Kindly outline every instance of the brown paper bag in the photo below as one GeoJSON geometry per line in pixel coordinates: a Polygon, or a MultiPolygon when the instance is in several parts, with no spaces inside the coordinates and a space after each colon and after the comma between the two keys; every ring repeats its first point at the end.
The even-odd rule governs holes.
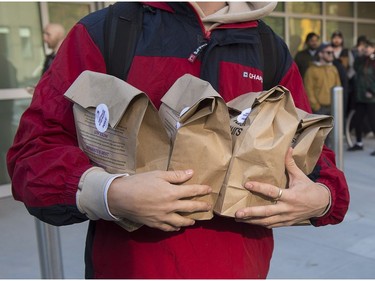
{"type": "MultiPolygon", "coordinates": [[[[88,156],[94,165],[104,168],[108,173],[127,173],[132,174],[154,170],[166,170],[170,151],[170,144],[168,136],[162,124],[157,111],[144,93],[125,82],[112,76],[85,70],[75,81],[64,95],[74,103],[73,110],[76,126],[79,146],[88,156]]],[[[130,231],[140,227],[138,224],[125,220],[118,223],[130,231]]]]}
{"type": "MultiPolygon", "coordinates": [[[[310,114],[300,109],[296,108],[299,120],[300,120],[295,136],[292,141],[293,153],[293,159],[295,160],[296,164],[306,175],[310,174],[313,170],[321,153],[326,138],[333,127],[333,116],[310,114]]],[[[297,226],[312,225],[309,219],[293,225],[297,226]]]]}
{"type": "Polygon", "coordinates": [[[297,111],[300,122],[295,136],[293,139],[292,146],[294,148],[293,153],[293,157],[297,165],[306,175],[310,174],[313,170],[322,151],[325,139],[333,128],[333,116],[324,115],[310,114],[302,110],[297,108],[297,111]]]}
{"type": "MultiPolygon", "coordinates": [[[[193,178],[184,184],[207,184],[211,186],[213,191],[210,195],[200,196],[192,199],[208,202],[214,206],[228,167],[231,156],[232,142],[229,126],[229,116],[226,104],[209,83],[193,76],[189,75],[185,75],[178,79],[175,83],[165,95],[162,99],[162,104],[159,110],[159,113],[168,131],[173,144],[168,170],[178,170],[191,168],[195,171],[193,178]]],[[[198,212],[193,214],[186,214],[188,217],[199,220],[212,219],[213,212],[198,212]]]]}
{"type": "Polygon", "coordinates": [[[244,188],[244,183],[250,180],[271,184],[285,189],[287,180],[285,172],[285,156],[295,134],[299,121],[290,92],[285,87],[277,86],[268,91],[257,93],[251,93],[243,95],[228,103],[228,107],[231,108],[231,129],[234,143],[233,154],[225,180],[214,209],[215,213],[225,216],[234,217],[236,211],[244,207],[265,205],[272,204],[271,200],[260,195],[252,193],[244,188]]]}

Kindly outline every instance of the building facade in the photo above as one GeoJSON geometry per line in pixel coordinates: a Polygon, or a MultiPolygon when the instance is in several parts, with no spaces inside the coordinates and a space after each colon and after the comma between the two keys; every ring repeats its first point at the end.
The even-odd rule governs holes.
{"type": "MultiPolygon", "coordinates": [[[[81,18],[91,12],[108,6],[111,2],[75,2],[0,2],[0,54],[2,61],[1,68],[7,75],[0,75],[0,129],[1,133],[0,150],[0,193],[2,185],[9,184],[9,178],[6,171],[5,158],[6,153],[12,141],[21,115],[30,102],[32,90],[40,78],[44,58],[50,51],[42,41],[43,27],[50,22],[61,23],[68,30],[81,18]]],[[[345,47],[351,48],[356,42],[356,38],[361,35],[366,35],[370,40],[375,40],[375,2],[279,2],[275,11],[265,20],[287,43],[293,56],[298,50],[302,49],[306,34],[313,31],[321,35],[322,41],[329,41],[331,33],[336,30],[340,30],[344,36],[345,47]]]]}

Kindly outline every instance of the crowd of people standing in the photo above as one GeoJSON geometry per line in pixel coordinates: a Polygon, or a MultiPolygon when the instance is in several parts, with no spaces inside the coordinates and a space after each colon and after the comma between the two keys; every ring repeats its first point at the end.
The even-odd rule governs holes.
{"type": "MultiPolygon", "coordinates": [[[[303,79],[305,87],[313,112],[319,114],[331,114],[331,91],[332,87],[339,86],[343,87],[344,100],[343,104],[344,108],[344,119],[346,120],[351,110],[355,110],[352,126],[355,133],[356,143],[347,150],[352,151],[363,150],[363,144],[362,139],[365,134],[372,131],[375,137],[375,62],[374,43],[365,36],[359,36],[357,40],[357,44],[351,49],[344,47],[344,37],[342,31],[336,31],[332,33],[330,42],[324,42],[320,43],[320,36],[313,32],[308,33],[305,40],[305,48],[297,53],[294,58],[303,79]]],[[[370,154],[375,157],[375,151],[370,154]]],[[[330,142],[328,137],[327,144],[329,146],[330,142]]]]}

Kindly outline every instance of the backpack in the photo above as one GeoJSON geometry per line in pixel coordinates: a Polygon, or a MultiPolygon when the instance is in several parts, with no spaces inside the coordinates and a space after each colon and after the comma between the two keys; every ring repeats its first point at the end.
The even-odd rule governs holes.
{"type": "MultiPolygon", "coordinates": [[[[152,7],[138,3],[132,2],[119,2],[109,6],[104,25],[104,57],[107,68],[107,73],[122,79],[126,80],[132,62],[139,37],[142,31],[143,13],[147,11],[154,13],[155,11],[152,7]]],[[[270,60],[264,66],[263,89],[269,89],[275,85],[276,75],[276,65],[278,52],[275,45],[275,39],[273,36],[273,31],[263,21],[258,20],[258,29],[262,44],[262,61],[265,57],[270,60]]]]}

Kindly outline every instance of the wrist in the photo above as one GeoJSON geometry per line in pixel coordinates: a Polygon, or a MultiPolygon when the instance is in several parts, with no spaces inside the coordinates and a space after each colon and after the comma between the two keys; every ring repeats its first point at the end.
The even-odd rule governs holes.
{"type": "Polygon", "coordinates": [[[81,177],[76,195],[76,201],[77,207],[81,213],[85,214],[89,219],[94,220],[102,219],[107,220],[114,221],[119,220],[109,210],[107,198],[108,194],[108,190],[113,180],[119,177],[125,176],[128,174],[111,174],[107,173],[104,169],[97,167],[92,167],[85,172],[81,177]]]}
{"type": "Polygon", "coordinates": [[[327,214],[331,207],[332,201],[331,193],[328,187],[325,185],[321,183],[314,183],[317,185],[321,187],[326,191],[327,197],[327,202],[324,209],[320,214],[315,217],[318,218],[322,217],[327,214]]]}
{"type": "Polygon", "coordinates": [[[121,174],[115,175],[107,181],[104,192],[104,199],[107,212],[113,219],[117,221],[121,219],[113,213],[116,211],[110,209],[108,198],[109,196],[109,191],[112,184],[115,180],[121,177],[128,176],[130,175],[126,173],[127,174],[121,174]]]}

